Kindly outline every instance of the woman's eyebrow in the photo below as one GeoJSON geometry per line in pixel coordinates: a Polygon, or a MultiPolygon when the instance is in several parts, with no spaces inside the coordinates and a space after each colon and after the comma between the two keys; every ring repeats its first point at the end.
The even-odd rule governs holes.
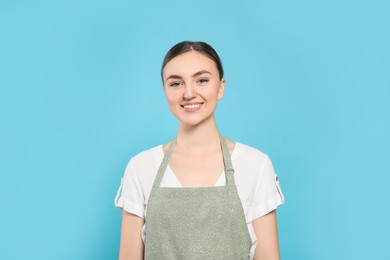
{"type": "MultiPolygon", "coordinates": [[[[205,70],[200,70],[202,71],[199,71],[193,74],[192,77],[194,78],[202,74],[206,74],[205,73],[212,75],[209,71],[205,70]]],[[[164,80],[175,79],[181,79],[183,78],[179,75],[174,75],[174,74],[169,76],[164,80]]]]}
{"type": "Polygon", "coordinates": [[[165,80],[172,79],[182,79],[182,77],[178,75],[172,75],[168,76],[165,80]]]}
{"type": "Polygon", "coordinates": [[[211,75],[212,75],[209,71],[205,70],[200,70],[202,71],[199,71],[192,75],[193,78],[205,73],[207,73],[211,75]]]}

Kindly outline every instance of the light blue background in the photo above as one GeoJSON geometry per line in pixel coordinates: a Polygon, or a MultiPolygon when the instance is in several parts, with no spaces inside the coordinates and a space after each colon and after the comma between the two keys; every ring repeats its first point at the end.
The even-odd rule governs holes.
{"type": "Polygon", "coordinates": [[[159,73],[163,56],[172,45],[183,40],[200,40],[208,42],[219,52],[226,71],[227,91],[218,108],[217,119],[220,131],[233,140],[253,146],[269,154],[273,162],[286,198],[286,204],[277,210],[282,259],[389,259],[390,209],[389,205],[390,157],[390,2],[385,0],[357,1],[348,0],[276,1],[91,1],[13,1],[1,0],[0,5],[0,105],[1,121],[0,170],[1,174],[0,259],[116,259],[118,254],[121,214],[114,206],[113,201],[127,161],[138,152],[168,141],[174,137],[177,125],[166,104],[159,73]]]}

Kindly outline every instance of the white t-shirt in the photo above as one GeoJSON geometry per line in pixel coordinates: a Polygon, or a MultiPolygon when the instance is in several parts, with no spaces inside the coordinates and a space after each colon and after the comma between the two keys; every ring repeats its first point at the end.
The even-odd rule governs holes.
{"type": "MultiPolygon", "coordinates": [[[[281,190],[277,176],[275,172],[271,161],[266,154],[252,147],[237,142],[231,156],[235,180],[239,196],[241,200],[245,215],[248,228],[252,241],[252,246],[250,252],[250,259],[253,259],[257,240],[254,231],[252,224],[253,220],[264,215],[277,208],[278,205],[284,204],[284,197],[281,190]]],[[[163,146],[160,145],[142,152],[131,158],[126,167],[125,172],[123,177],[115,199],[115,206],[145,219],[146,213],[146,207],[153,183],[159,167],[164,155],[163,146]]],[[[168,165],[161,183],[161,187],[182,187],[176,176],[168,165]]],[[[224,171],[220,176],[215,186],[224,186],[226,181],[224,171]]],[[[141,232],[142,239],[145,240],[145,224],[141,232]]]]}

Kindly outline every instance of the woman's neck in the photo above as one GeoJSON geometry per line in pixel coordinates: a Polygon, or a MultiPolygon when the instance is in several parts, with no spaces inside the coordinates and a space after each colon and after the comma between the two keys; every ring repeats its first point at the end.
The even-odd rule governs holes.
{"type": "Polygon", "coordinates": [[[177,137],[177,142],[176,146],[181,150],[193,154],[197,154],[216,149],[219,149],[220,145],[220,138],[219,134],[214,117],[198,125],[194,126],[180,125],[177,137]]]}

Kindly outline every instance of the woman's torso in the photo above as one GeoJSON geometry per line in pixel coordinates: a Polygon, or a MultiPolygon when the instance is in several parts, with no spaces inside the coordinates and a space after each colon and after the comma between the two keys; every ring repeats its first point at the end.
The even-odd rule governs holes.
{"type": "MultiPolygon", "coordinates": [[[[282,204],[284,199],[278,183],[274,186],[264,185],[263,192],[259,191],[262,182],[273,183],[270,179],[276,177],[271,163],[267,155],[256,149],[246,145],[237,142],[231,155],[233,166],[235,170],[235,180],[237,187],[237,191],[242,204],[249,233],[252,241],[251,256],[253,257],[257,241],[252,224],[254,218],[264,214],[282,204]]],[[[152,186],[159,166],[164,155],[163,145],[159,145],[140,153],[131,159],[132,174],[136,175],[137,181],[143,194],[143,211],[141,217],[145,218],[147,212],[146,208],[152,186]]],[[[172,170],[169,164],[161,183],[161,187],[183,187],[179,180],[172,170]]],[[[216,181],[215,186],[225,186],[225,174],[223,170],[216,181]]],[[[145,224],[142,229],[142,238],[145,242],[145,224]]],[[[141,215],[139,210],[137,215],[141,215]]]]}

